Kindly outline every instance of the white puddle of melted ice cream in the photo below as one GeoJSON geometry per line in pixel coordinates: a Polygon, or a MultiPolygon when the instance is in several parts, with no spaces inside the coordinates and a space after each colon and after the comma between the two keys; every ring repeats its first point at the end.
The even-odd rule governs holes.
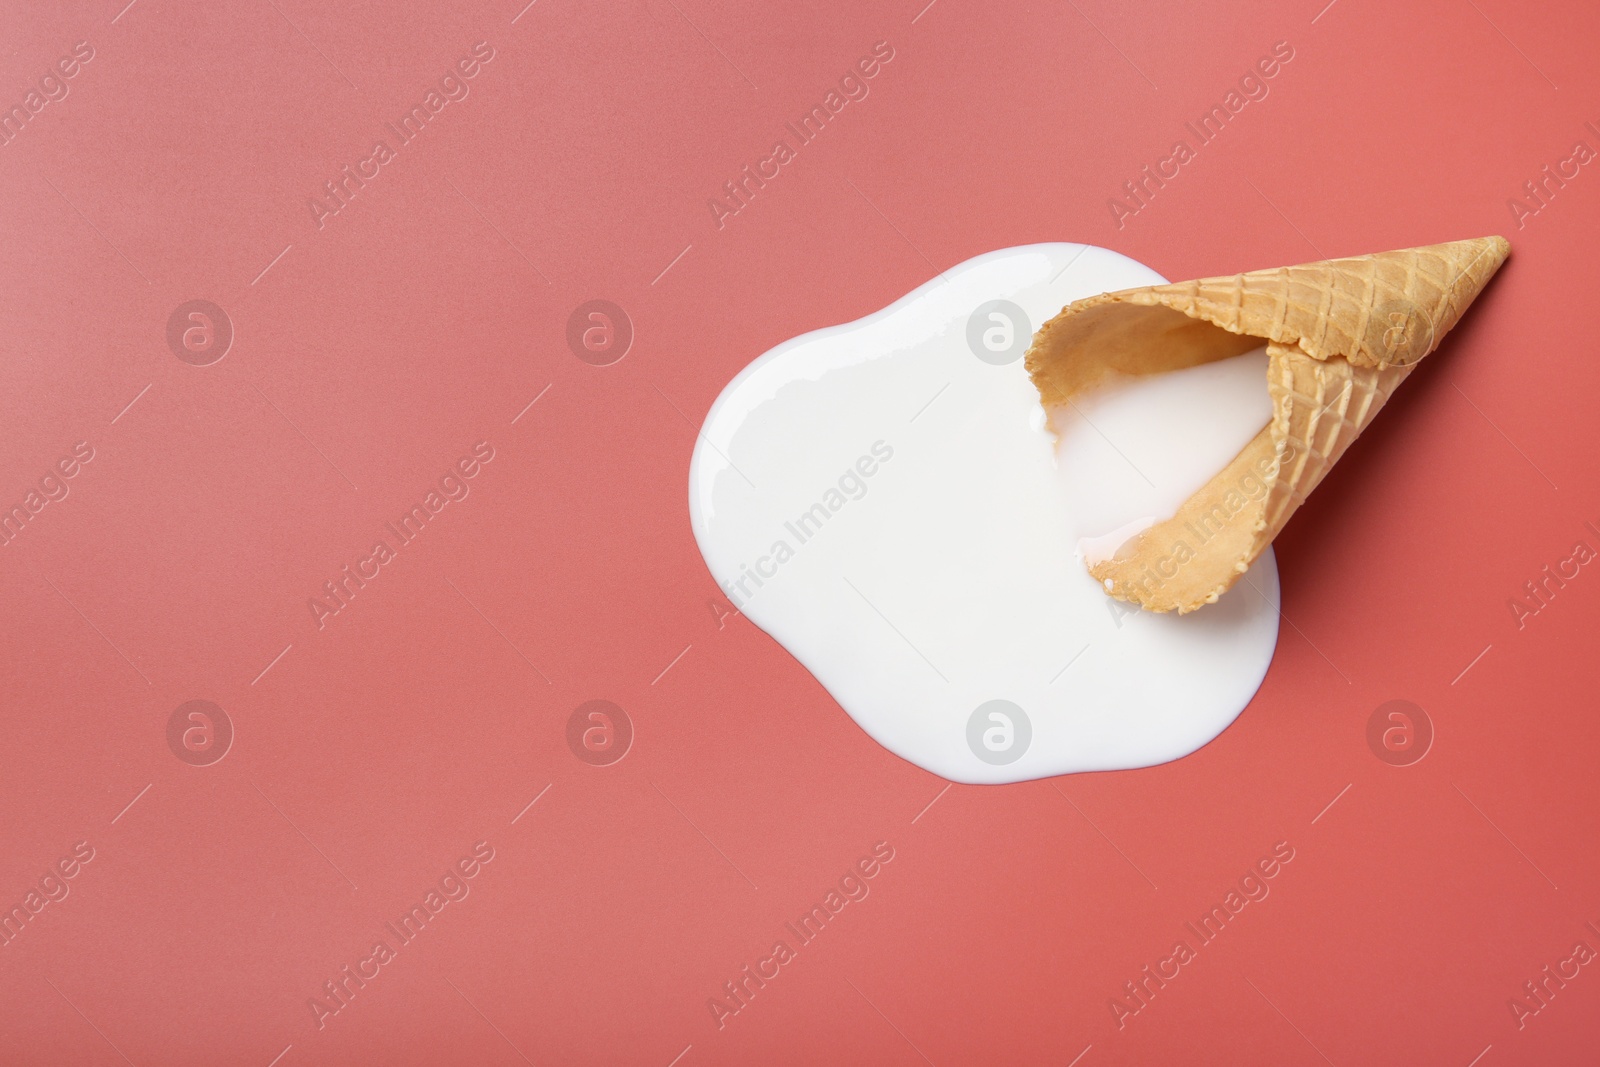
{"type": "Polygon", "coordinates": [[[1062,454],[1021,359],[1034,330],[1075,298],[1164,281],[1149,268],[1104,248],[1043,243],[993,252],[962,263],[876,314],[784,342],[749,365],[728,385],[708,413],[690,470],[690,520],[708,568],[732,604],[797,658],[872,738],[912,763],[957,782],[1000,784],[1071,772],[1151,766],[1192,753],[1228,727],[1254,695],[1270,663],[1278,631],[1279,581],[1270,549],[1220,602],[1185,616],[1156,615],[1110,599],[1087,572],[1080,554],[1136,525],[1168,517],[1264,425],[1267,395],[1259,354],[1112,387],[1055,416],[1062,454]]]}

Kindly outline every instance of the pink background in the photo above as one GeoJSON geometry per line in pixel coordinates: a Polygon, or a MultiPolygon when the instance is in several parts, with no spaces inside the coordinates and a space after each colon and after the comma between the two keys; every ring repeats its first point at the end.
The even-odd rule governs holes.
{"type": "Polygon", "coordinates": [[[1600,950],[1596,690],[1600,579],[1585,568],[1519,629],[1507,601],[1599,524],[1593,315],[1600,178],[1586,165],[1520,226],[1506,202],[1600,125],[1599,11],[1580,2],[1014,3],[731,4],[725,0],[422,4],[66,0],[5,6],[0,105],[15,103],[80,40],[94,55],[0,152],[1,505],[17,504],[79,440],[95,455],[0,553],[5,734],[0,906],[12,907],[81,840],[95,855],[0,951],[0,1062],[40,1064],[819,1063],[1576,1063],[1600,1033],[1600,974],[1585,966],[1519,1029],[1507,1001],[1582,941],[1600,950]],[[874,311],[950,265],[991,249],[1051,239],[1100,243],[1184,278],[1500,232],[1515,248],[1499,279],[1277,541],[1286,621],[1266,684],[1235,725],[1198,754],[1165,767],[996,787],[950,786],[874,745],[785,651],[723,606],[688,530],[685,475],[699,420],[737,369],[782,339],[874,311]],[[895,54],[827,129],[719,229],[706,203],[882,40],[895,54]],[[480,40],[495,49],[468,87],[320,229],[307,203],[480,40]],[[306,603],[482,440],[495,459],[320,630],[306,603]],[[1109,1002],[1280,841],[1295,856],[1227,929],[1119,1029],[1109,1002]],[[1282,40],[1295,58],[1121,229],[1106,203],[1282,40]],[[895,858],[720,1030],[707,1005],[879,841],[895,858]],[[495,857],[322,1028],[308,1003],[481,840],[495,857]],[[567,350],[568,314],[596,297],[624,307],[637,334],[624,360],[596,368],[567,350]],[[1437,734],[1422,762],[1390,767],[1367,747],[1367,719],[1392,698],[1422,706],[1437,734]],[[637,735],[621,762],[592,767],[567,747],[567,717],[591,698],[623,707],[637,735]],[[221,762],[191,767],[168,748],[168,718],[192,698],[220,704],[237,734],[221,762]],[[167,347],[168,316],[197,297],[222,306],[236,334],[224,359],[194,367],[167,347]]]}

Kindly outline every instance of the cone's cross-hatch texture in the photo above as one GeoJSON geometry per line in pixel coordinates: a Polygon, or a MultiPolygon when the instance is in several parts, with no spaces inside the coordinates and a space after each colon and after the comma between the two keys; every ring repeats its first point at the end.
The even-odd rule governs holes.
{"type": "Polygon", "coordinates": [[[1166,521],[1151,526],[1090,570],[1112,596],[1155,611],[1184,613],[1216,601],[1249,567],[1416,365],[1458,321],[1510,253],[1502,237],[1482,238],[1098,295],[1070,304],[1038,331],[1026,356],[1027,368],[1046,408],[1063,405],[1114,375],[1146,375],[1168,372],[1240,354],[1267,343],[1272,420],[1242,452],[1166,521]]]}

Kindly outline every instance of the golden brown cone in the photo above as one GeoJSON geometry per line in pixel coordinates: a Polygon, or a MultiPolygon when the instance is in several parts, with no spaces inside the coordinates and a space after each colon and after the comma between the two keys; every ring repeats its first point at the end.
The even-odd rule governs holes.
{"type": "Polygon", "coordinates": [[[1072,303],[1036,333],[1025,363],[1047,409],[1067,403],[1113,374],[1143,375],[1167,372],[1239,354],[1267,343],[1272,420],[1230,464],[1184,504],[1177,515],[1144,531],[1120,548],[1113,559],[1089,567],[1112,596],[1160,612],[1188,612],[1215,601],[1244,573],[1415,366],[1459,320],[1509,254],[1509,242],[1497,236],[1105,294],[1072,303]]]}

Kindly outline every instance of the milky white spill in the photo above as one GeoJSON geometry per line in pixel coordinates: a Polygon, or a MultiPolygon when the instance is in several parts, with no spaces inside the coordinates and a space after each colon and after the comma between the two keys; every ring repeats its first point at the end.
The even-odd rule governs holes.
{"type": "Polygon", "coordinates": [[[1082,555],[1108,554],[1144,526],[1165,518],[1241,449],[1269,417],[1262,353],[1150,379],[1120,381],[1047,416],[1021,362],[1033,331],[1075,298],[1164,281],[1136,261],[1094,246],[1048,243],[993,252],[962,263],[876,314],[787,341],[755,360],[728,385],[709,412],[690,467],[690,509],[695,535],[709,569],[734,606],[796,657],[870,736],[901,757],[954,781],[997,784],[1070,772],[1149,766],[1189,754],[1219,734],[1249,702],[1265,675],[1277,638],[1279,589],[1270,549],[1220,602],[1186,616],[1155,615],[1109,599],[1084,568],[1082,555]]]}
{"type": "Polygon", "coordinates": [[[1049,412],[1049,424],[1056,437],[1057,468],[1075,526],[1087,533],[1078,543],[1079,554],[1090,564],[1110,558],[1124,542],[1154,523],[1168,519],[1271,421],[1272,406],[1267,387],[1268,359],[1264,345],[1238,356],[1146,378],[1120,377],[1068,405],[1049,412]]]}

